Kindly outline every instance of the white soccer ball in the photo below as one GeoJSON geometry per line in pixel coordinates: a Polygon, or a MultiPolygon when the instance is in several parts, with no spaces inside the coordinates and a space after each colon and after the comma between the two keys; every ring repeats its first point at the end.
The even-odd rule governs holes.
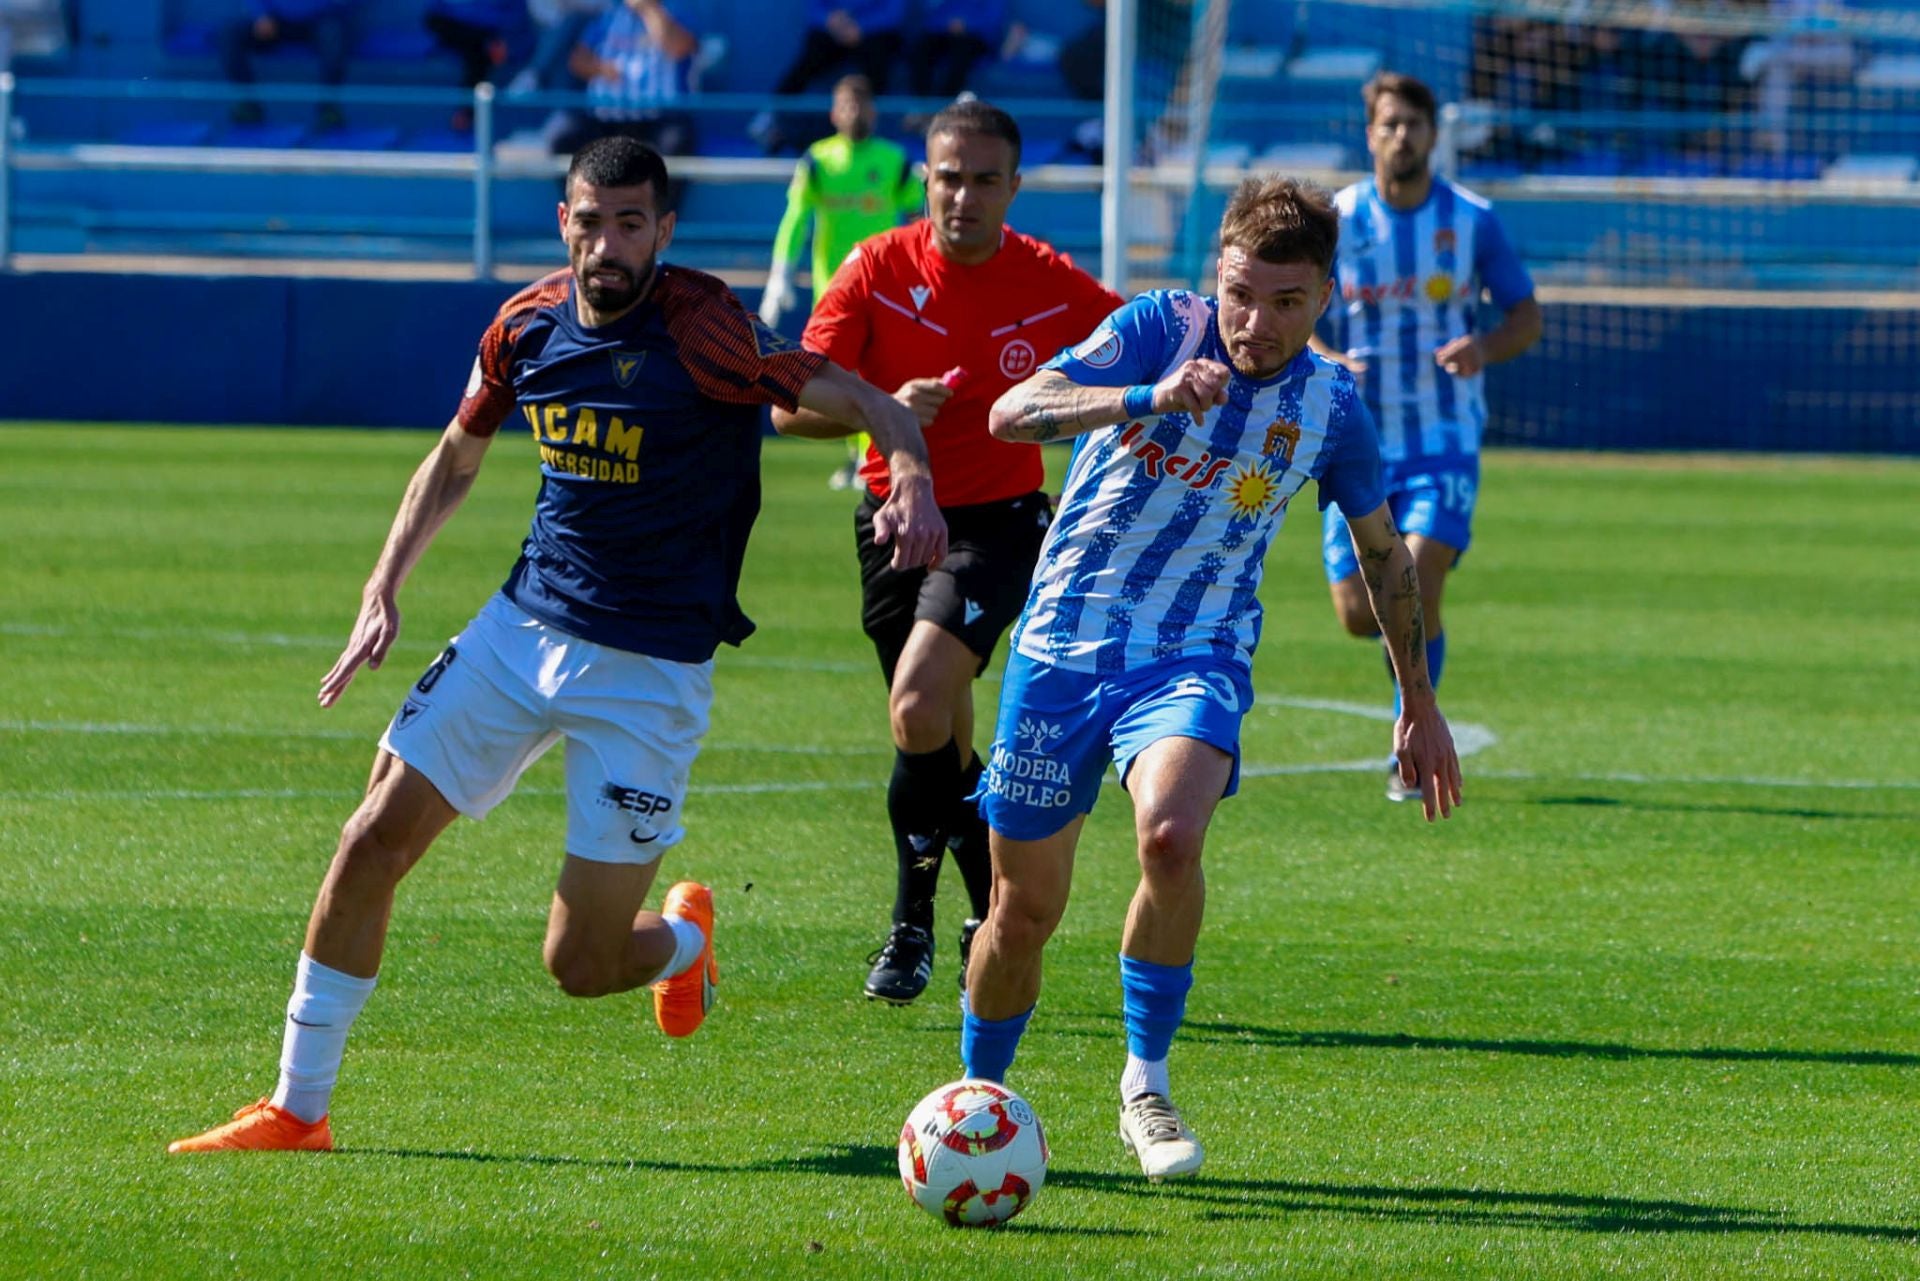
{"type": "Polygon", "coordinates": [[[993,1226],[1011,1219],[1033,1201],[1043,1184],[1050,1153],[1040,1121],[1027,1101],[996,1082],[965,1078],[937,1088],[917,1104],[903,1125],[898,1148],[900,1175],[909,1195],[919,1207],[955,1226],[993,1226]]]}

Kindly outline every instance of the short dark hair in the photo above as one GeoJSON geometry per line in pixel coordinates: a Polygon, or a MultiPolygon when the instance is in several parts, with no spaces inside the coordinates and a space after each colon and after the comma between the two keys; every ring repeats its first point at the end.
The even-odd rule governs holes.
{"type": "Polygon", "coordinates": [[[1339,219],[1328,192],[1314,183],[1271,175],[1244,179],[1229,200],[1220,229],[1220,250],[1236,247],[1268,263],[1312,262],[1324,272],[1331,270],[1338,239],[1339,219]]]}
{"type": "Polygon", "coordinates": [[[834,84],[832,90],[836,94],[843,91],[851,93],[865,101],[871,101],[874,97],[874,90],[872,82],[866,75],[858,73],[849,73],[839,78],[834,84]]]}
{"type": "Polygon", "coordinates": [[[1022,146],[1020,130],[1015,120],[1008,112],[978,98],[962,98],[937,112],[927,126],[925,137],[928,142],[940,134],[972,134],[1004,140],[1011,146],[1013,169],[1019,169],[1022,146]]]}
{"type": "Polygon", "coordinates": [[[1423,82],[1409,75],[1384,70],[1376,73],[1361,89],[1367,124],[1372,125],[1377,100],[1382,96],[1391,95],[1403,99],[1423,115],[1431,126],[1437,126],[1437,101],[1431,88],[1423,82]]]}
{"type": "Polygon", "coordinates": [[[647,185],[651,187],[656,215],[663,215],[669,211],[669,176],[664,159],[651,147],[631,137],[617,135],[597,139],[581,147],[573,156],[566,175],[565,190],[570,200],[576,180],[595,187],[612,188],[647,185]]]}

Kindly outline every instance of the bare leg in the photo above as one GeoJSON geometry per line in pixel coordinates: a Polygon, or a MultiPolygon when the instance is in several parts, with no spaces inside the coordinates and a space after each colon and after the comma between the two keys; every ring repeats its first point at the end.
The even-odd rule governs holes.
{"type": "Polygon", "coordinates": [[[545,965],[568,995],[590,997],[626,991],[656,981],[675,953],[675,940],[671,929],[660,914],[640,909],[658,871],[658,861],[642,865],[597,862],[567,855],[552,903],[544,949],[545,965]]]}

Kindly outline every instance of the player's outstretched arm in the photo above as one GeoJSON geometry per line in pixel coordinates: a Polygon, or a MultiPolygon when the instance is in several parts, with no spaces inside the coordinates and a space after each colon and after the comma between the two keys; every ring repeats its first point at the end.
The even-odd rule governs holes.
{"type": "Polygon", "coordinates": [[[1449,728],[1439,709],[1426,665],[1424,624],[1416,562],[1396,528],[1389,508],[1384,503],[1366,516],[1348,519],[1349,531],[1362,566],[1362,575],[1401,689],[1402,712],[1395,728],[1395,751],[1403,783],[1421,790],[1425,818],[1448,817],[1461,800],[1461,772],[1449,728]]]}
{"type": "Polygon", "coordinates": [[[335,704],[362,665],[377,670],[400,631],[397,597],[400,587],[434,537],[469,492],[492,436],[471,434],[454,421],[411,478],[382,551],[364,587],[359,613],[346,647],[320,684],[318,700],[322,708],[335,704]]]}
{"type": "Polygon", "coordinates": [[[1225,404],[1231,369],[1218,361],[1189,359],[1153,386],[1119,387],[1083,386],[1057,370],[1044,370],[1008,390],[996,401],[989,414],[989,429],[996,438],[1009,441],[1042,443],[1156,414],[1189,412],[1198,426],[1209,409],[1225,404]]]}
{"type": "MultiPolygon", "coordinates": [[[[829,361],[802,389],[797,400],[802,414],[816,416],[867,433],[889,464],[890,496],[874,516],[874,541],[880,545],[892,544],[892,565],[896,570],[937,565],[947,553],[947,525],[936,504],[925,443],[915,412],[900,401],[829,361]]],[[[796,418],[775,409],[776,429],[782,418],[796,418]]]]}

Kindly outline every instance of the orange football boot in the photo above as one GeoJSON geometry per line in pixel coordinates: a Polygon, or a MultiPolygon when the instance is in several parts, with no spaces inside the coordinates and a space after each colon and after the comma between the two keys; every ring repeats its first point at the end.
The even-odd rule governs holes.
{"type": "Polygon", "coordinates": [[[266,1151],[332,1151],[333,1143],[328,1116],[310,1124],[263,1098],[238,1110],[232,1120],[198,1135],[169,1143],[168,1153],[253,1150],[266,1151]]]}
{"type": "Polygon", "coordinates": [[[673,885],[661,908],[662,916],[677,916],[697,924],[705,938],[705,945],[699,959],[683,973],[653,984],[656,1021],[665,1034],[674,1037],[688,1037],[700,1027],[714,999],[718,976],[713,944],[714,910],[710,888],[696,882],[686,881],[673,885]]]}

